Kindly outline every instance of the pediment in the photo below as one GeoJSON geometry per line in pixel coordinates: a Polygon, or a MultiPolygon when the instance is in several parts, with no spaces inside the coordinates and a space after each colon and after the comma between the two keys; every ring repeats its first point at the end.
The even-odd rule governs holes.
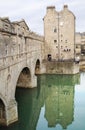
{"type": "Polygon", "coordinates": [[[19,25],[26,30],[29,30],[29,28],[24,19],[23,19],[20,21],[13,22],[14,24],[18,24],[19,25]]]}
{"type": "Polygon", "coordinates": [[[1,20],[5,22],[10,24],[11,23],[8,17],[2,17],[4,18],[0,18],[1,20]]]}

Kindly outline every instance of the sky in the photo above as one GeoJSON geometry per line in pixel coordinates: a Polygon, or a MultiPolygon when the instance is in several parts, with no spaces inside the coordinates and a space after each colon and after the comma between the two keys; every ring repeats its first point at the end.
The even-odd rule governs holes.
{"type": "Polygon", "coordinates": [[[73,12],[76,17],[76,32],[85,32],[85,0],[0,0],[0,17],[9,17],[9,18],[12,22],[15,21],[19,21],[23,19],[25,20],[27,24],[31,31],[36,32],[38,34],[43,35],[44,30],[43,19],[46,13],[46,10],[47,6],[55,6],[57,11],[61,11],[63,9],[63,5],[67,4],[70,11],[71,10],[73,12]]]}

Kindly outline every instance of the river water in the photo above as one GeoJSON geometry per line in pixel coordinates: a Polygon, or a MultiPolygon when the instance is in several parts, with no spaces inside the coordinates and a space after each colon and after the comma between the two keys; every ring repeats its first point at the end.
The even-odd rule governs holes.
{"type": "Polygon", "coordinates": [[[85,130],[85,73],[80,73],[82,74],[72,75],[46,75],[38,76],[38,84],[37,88],[29,89],[25,89],[17,88],[16,91],[16,99],[18,103],[18,110],[19,118],[18,122],[17,122],[13,124],[8,127],[0,127],[0,130],[64,130],[62,129],[71,130],[85,130]]]}

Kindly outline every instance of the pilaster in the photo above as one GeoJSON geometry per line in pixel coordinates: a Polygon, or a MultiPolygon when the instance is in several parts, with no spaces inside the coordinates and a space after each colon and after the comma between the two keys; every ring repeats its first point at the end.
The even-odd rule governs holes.
{"type": "Polygon", "coordinates": [[[13,123],[18,120],[18,116],[17,103],[15,100],[12,100],[10,101],[8,106],[6,106],[6,124],[7,126],[12,123],[13,123]]]}

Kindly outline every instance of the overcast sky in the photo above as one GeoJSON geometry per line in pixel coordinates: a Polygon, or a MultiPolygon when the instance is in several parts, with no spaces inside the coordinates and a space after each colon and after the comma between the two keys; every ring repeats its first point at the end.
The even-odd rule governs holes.
{"type": "Polygon", "coordinates": [[[54,5],[58,11],[62,10],[64,4],[67,4],[69,9],[73,12],[76,17],[76,31],[79,32],[85,32],[85,0],[0,0],[0,17],[10,17],[8,18],[12,21],[21,21],[19,20],[24,19],[31,30],[37,33],[42,35],[43,33],[43,17],[45,16],[46,12],[46,7],[49,6],[54,5]]]}

